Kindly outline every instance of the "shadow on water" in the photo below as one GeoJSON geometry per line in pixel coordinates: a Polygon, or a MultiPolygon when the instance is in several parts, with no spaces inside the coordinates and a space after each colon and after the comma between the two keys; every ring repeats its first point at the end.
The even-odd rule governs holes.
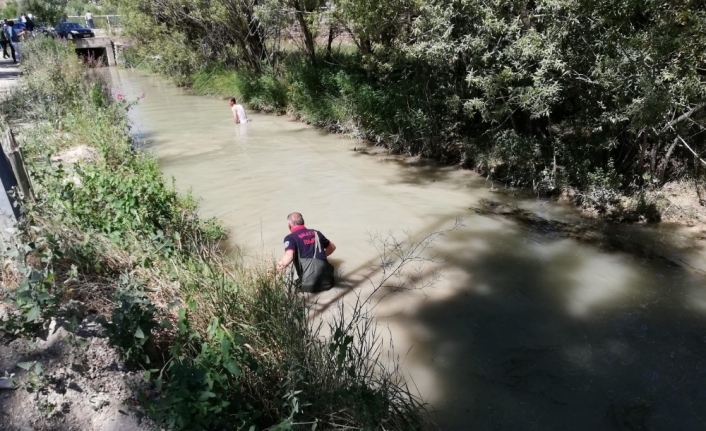
{"type": "MultiPolygon", "coordinates": [[[[451,182],[452,175],[458,172],[459,168],[455,166],[446,165],[432,160],[393,154],[389,153],[383,149],[371,146],[363,146],[354,150],[354,154],[358,157],[367,157],[381,164],[390,164],[399,169],[394,170],[399,173],[389,180],[389,184],[425,185],[436,182],[451,182]]],[[[479,178],[478,183],[483,181],[479,178]]]]}
{"type": "Polygon", "coordinates": [[[444,299],[423,302],[417,309],[393,319],[411,332],[415,346],[406,361],[413,367],[432,367],[437,394],[423,394],[434,399],[435,416],[442,430],[559,430],[701,430],[706,429],[706,306],[697,300],[704,288],[704,277],[654,260],[646,260],[622,253],[610,253],[563,238],[554,238],[507,223],[496,229],[483,228],[482,217],[473,216],[466,224],[471,227],[454,233],[451,241],[452,255],[447,268],[462,268],[468,278],[454,295],[444,299]]]}

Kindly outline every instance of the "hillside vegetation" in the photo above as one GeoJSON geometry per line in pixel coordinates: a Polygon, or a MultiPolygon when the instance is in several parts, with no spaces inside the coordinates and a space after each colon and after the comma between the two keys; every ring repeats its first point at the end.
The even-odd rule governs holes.
{"type": "Polygon", "coordinates": [[[588,205],[607,206],[619,198],[612,191],[640,195],[672,181],[701,181],[705,167],[706,75],[706,4],[696,0],[404,0],[382,1],[358,0],[227,0],[220,2],[161,0],[117,0],[127,33],[136,43],[134,61],[207,93],[239,96],[257,108],[295,114],[318,126],[354,134],[402,153],[417,154],[464,165],[507,184],[533,187],[535,191],[553,193],[568,189],[580,189],[577,199],[588,205]]]}

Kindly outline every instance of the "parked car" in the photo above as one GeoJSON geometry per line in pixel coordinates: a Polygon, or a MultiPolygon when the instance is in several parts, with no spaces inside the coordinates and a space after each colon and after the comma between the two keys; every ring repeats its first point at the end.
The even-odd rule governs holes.
{"type": "Polygon", "coordinates": [[[77,23],[71,22],[63,22],[65,23],[60,23],[55,26],[55,34],[60,37],[69,39],[80,38],[95,37],[95,34],[89,29],[84,27],[77,23]]]}
{"type": "Polygon", "coordinates": [[[35,25],[35,32],[38,34],[42,34],[48,36],[54,36],[56,35],[54,27],[51,26],[44,23],[40,23],[35,25]]]}

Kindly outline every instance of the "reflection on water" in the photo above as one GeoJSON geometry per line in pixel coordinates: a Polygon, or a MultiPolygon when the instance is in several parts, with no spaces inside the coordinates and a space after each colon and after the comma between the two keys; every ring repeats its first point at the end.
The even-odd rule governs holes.
{"type": "MultiPolygon", "coordinates": [[[[482,198],[499,198],[488,190],[485,180],[471,173],[397,157],[352,151],[360,143],[325,134],[287,118],[251,113],[252,123],[234,126],[227,102],[190,95],[156,78],[136,72],[111,70],[114,83],[130,98],[145,92],[147,96],[132,113],[136,131],[146,137],[166,176],[174,176],[181,190],[192,188],[206,216],[219,216],[232,230],[232,240],[252,256],[279,256],[286,231],[286,213],[301,211],[311,227],[321,230],[339,246],[334,258],[346,281],[365,291],[366,263],[375,258],[366,233],[410,230],[416,236],[451,227],[458,216],[466,217],[465,227],[439,239],[433,252],[446,256],[443,282],[423,292],[405,292],[387,296],[377,310],[383,324],[389,326],[398,353],[408,352],[403,365],[424,398],[436,408],[436,420],[443,430],[706,430],[706,299],[704,246],[688,230],[596,225],[629,241],[637,241],[683,265],[607,251],[564,238],[530,231],[508,219],[476,215],[467,209],[482,198]]],[[[577,220],[569,209],[538,200],[514,199],[514,203],[553,219],[577,220]]],[[[351,296],[351,290],[335,289],[320,296],[322,306],[351,296]]]]}

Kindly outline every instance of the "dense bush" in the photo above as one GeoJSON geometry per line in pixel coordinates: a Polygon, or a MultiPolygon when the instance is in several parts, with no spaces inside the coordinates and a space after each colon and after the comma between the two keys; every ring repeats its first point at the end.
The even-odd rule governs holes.
{"type": "Polygon", "coordinates": [[[636,191],[687,177],[698,178],[703,166],[706,89],[701,65],[706,46],[706,7],[702,1],[613,0],[465,1],[437,0],[374,2],[363,0],[336,0],[326,9],[321,1],[272,0],[261,2],[225,1],[219,8],[212,4],[191,4],[193,13],[185,16],[178,1],[118,0],[121,10],[133,18],[125,21],[127,33],[136,40],[136,50],[144,55],[178,44],[192,57],[163,55],[155,69],[188,84],[194,79],[196,90],[223,95],[237,93],[256,108],[292,112],[315,124],[335,130],[349,131],[398,151],[461,162],[495,178],[547,192],[569,186],[589,189],[596,176],[614,169],[620,179],[615,188],[636,191]],[[157,42],[140,33],[145,18],[169,32],[157,42]],[[340,34],[349,42],[340,49],[332,48],[332,40],[340,34]]]}

